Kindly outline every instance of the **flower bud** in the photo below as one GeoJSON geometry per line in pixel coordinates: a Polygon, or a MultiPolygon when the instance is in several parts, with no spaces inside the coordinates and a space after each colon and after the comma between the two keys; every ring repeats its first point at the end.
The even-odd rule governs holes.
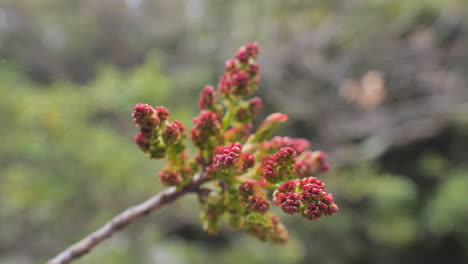
{"type": "Polygon", "coordinates": [[[156,116],[156,111],[150,106],[146,104],[138,104],[133,108],[134,110],[132,116],[133,116],[134,124],[135,124],[144,129],[152,130],[156,128],[157,127],[159,123],[159,119],[157,115],[156,116]]]}
{"type": "Polygon", "coordinates": [[[244,172],[253,167],[254,167],[255,163],[255,158],[252,154],[248,153],[242,153],[241,158],[241,164],[242,172],[244,172]]]}
{"type": "Polygon", "coordinates": [[[211,108],[212,108],[216,98],[215,98],[214,94],[215,92],[213,87],[209,85],[206,85],[201,92],[200,98],[199,101],[199,108],[203,110],[207,110],[211,108]]]}
{"type": "Polygon", "coordinates": [[[166,170],[163,170],[163,171],[159,173],[159,178],[162,183],[167,186],[175,186],[180,184],[181,182],[182,184],[182,178],[179,174],[175,172],[171,172],[166,170]]]}
{"type": "Polygon", "coordinates": [[[229,168],[234,166],[237,162],[239,159],[242,147],[243,146],[239,143],[231,143],[227,146],[219,146],[215,149],[214,153],[210,167],[209,167],[211,172],[212,171],[229,168]]]}
{"type": "Polygon", "coordinates": [[[161,121],[164,121],[168,119],[169,115],[170,114],[168,110],[163,107],[156,107],[155,109],[157,113],[157,115],[161,121]]]}
{"type": "Polygon", "coordinates": [[[140,130],[136,135],[134,138],[135,145],[136,144],[143,152],[147,152],[150,148],[151,145],[147,137],[145,137],[143,132],[140,130]]]}
{"type": "Polygon", "coordinates": [[[249,106],[248,106],[252,116],[252,118],[255,118],[261,110],[263,107],[263,101],[258,97],[252,97],[248,102],[249,106]]]}

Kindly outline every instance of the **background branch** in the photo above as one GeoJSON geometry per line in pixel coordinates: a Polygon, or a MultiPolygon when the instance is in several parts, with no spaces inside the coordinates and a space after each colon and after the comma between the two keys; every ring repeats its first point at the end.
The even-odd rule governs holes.
{"type": "Polygon", "coordinates": [[[118,231],[134,221],[148,214],[164,205],[169,203],[177,199],[181,196],[190,192],[198,192],[199,186],[208,180],[208,178],[205,173],[200,173],[196,175],[195,174],[193,182],[184,186],[181,190],[178,190],[174,187],[168,188],[142,203],[129,208],[124,211],[113,218],[100,228],[58,254],[55,258],[49,260],[48,264],[60,264],[69,263],[87,253],[103,241],[112,236],[112,234],[118,231]]]}

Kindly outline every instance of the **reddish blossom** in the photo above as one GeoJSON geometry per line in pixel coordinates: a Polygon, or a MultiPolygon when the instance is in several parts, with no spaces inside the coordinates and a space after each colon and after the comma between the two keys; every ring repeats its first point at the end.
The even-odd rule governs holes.
{"type": "Polygon", "coordinates": [[[242,171],[246,171],[247,169],[252,168],[255,164],[255,158],[252,154],[248,153],[242,153],[241,156],[241,162],[242,171]]]}
{"type": "Polygon", "coordinates": [[[269,209],[269,203],[266,199],[266,193],[261,188],[255,181],[248,180],[242,183],[239,187],[239,194],[243,205],[246,209],[251,210],[255,212],[263,214],[269,209]]]}
{"type": "Polygon", "coordinates": [[[156,107],[155,109],[157,113],[157,115],[161,121],[164,121],[168,119],[170,113],[169,112],[166,108],[162,107],[156,107]]]}
{"type": "Polygon", "coordinates": [[[239,159],[242,147],[243,146],[239,143],[230,143],[229,145],[225,146],[218,146],[214,151],[214,153],[210,167],[211,171],[215,170],[228,168],[231,167],[236,164],[239,159]]]}
{"type": "Polygon", "coordinates": [[[263,101],[258,97],[253,97],[248,101],[249,107],[249,109],[253,118],[257,116],[257,115],[261,110],[263,107],[263,101]]]}
{"type": "Polygon", "coordinates": [[[182,183],[182,178],[179,174],[175,172],[171,172],[166,170],[163,170],[163,171],[159,173],[159,178],[162,183],[167,186],[174,186],[179,184],[182,183]]]}
{"type": "Polygon", "coordinates": [[[254,192],[256,187],[254,182],[252,181],[246,181],[241,184],[240,183],[239,189],[239,193],[240,195],[245,197],[253,195],[254,192]]]}
{"type": "Polygon", "coordinates": [[[250,64],[247,70],[248,74],[249,72],[250,77],[256,76],[259,72],[259,64],[255,63],[254,64],[250,64]]]}
{"type": "Polygon", "coordinates": [[[277,180],[278,174],[275,169],[275,162],[274,157],[270,156],[267,156],[262,159],[262,167],[261,165],[263,176],[267,181],[272,182],[276,182],[277,180]]]}
{"type": "Polygon", "coordinates": [[[308,184],[302,187],[303,190],[300,195],[301,196],[301,200],[305,202],[309,201],[312,199],[319,199],[322,197],[323,189],[319,186],[316,184],[308,184]]]}
{"type": "Polygon", "coordinates": [[[179,140],[185,128],[184,128],[183,124],[179,121],[175,121],[171,123],[169,123],[166,125],[165,134],[165,138],[168,144],[171,144],[179,140]]]}
{"type": "Polygon", "coordinates": [[[275,197],[274,197],[273,201],[275,205],[279,205],[284,212],[288,214],[294,214],[299,212],[300,206],[300,196],[297,194],[292,192],[288,192],[286,193],[275,193],[275,197]]]}
{"type": "Polygon", "coordinates": [[[300,180],[299,181],[300,186],[304,186],[308,184],[314,184],[318,185],[321,189],[325,189],[326,187],[326,186],[323,182],[323,181],[315,177],[307,177],[300,180]]]}
{"type": "Polygon", "coordinates": [[[295,180],[290,180],[283,183],[278,187],[277,191],[281,193],[288,192],[294,192],[296,188],[297,184],[297,181],[295,180]]]}
{"type": "Polygon", "coordinates": [[[255,196],[250,196],[248,200],[248,207],[253,211],[259,213],[265,213],[269,208],[269,202],[262,197],[253,195],[255,196]]]}
{"type": "Polygon", "coordinates": [[[136,134],[135,138],[134,136],[134,141],[137,146],[144,152],[147,152],[150,148],[151,145],[150,144],[148,140],[149,139],[145,137],[141,130],[136,134]]]}
{"type": "Polygon", "coordinates": [[[237,68],[236,61],[231,59],[232,60],[227,60],[225,64],[225,70],[229,72],[230,71],[232,71],[237,68]]]}
{"type": "Polygon", "coordinates": [[[259,47],[258,43],[254,42],[252,42],[245,45],[245,49],[248,55],[249,56],[255,58],[258,56],[259,52],[259,47]]]}
{"type": "Polygon", "coordinates": [[[213,128],[217,126],[218,120],[219,118],[217,114],[212,112],[202,112],[199,116],[193,119],[193,123],[198,127],[202,129],[206,129],[210,130],[213,128]]]}
{"type": "Polygon", "coordinates": [[[155,115],[156,113],[154,109],[149,105],[145,104],[138,104],[132,109],[134,110],[132,115],[134,123],[142,128],[151,130],[155,128],[159,123],[159,118],[155,115]]]}
{"type": "Polygon", "coordinates": [[[215,101],[215,97],[214,94],[215,92],[213,87],[209,85],[206,85],[201,92],[201,93],[199,101],[199,107],[200,109],[204,109],[206,110],[212,108],[213,105],[215,101]]]}
{"type": "Polygon", "coordinates": [[[327,160],[327,154],[321,151],[316,151],[316,156],[315,160],[317,168],[317,170],[321,172],[325,172],[328,171],[329,167],[327,160]]]}
{"type": "Polygon", "coordinates": [[[224,73],[223,76],[222,74],[218,83],[218,93],[222,95],[226,95],[230,93],[230,89],[232,86],[233,85],[229,73],[224,73]]]}
{"type": "Polygon", "coordinates": [[[274,156],[275,161],[279,164],[292,164],[294,163],[294,159],[297,155],[295,150],[289,147],[283,147],[285,148],[281,148],[274,156]]]}
{"type": "Polygon", "coordinates": [[[314,177],[310,177],[301,180],[297,179],[288,181],[281,184],[274,194],[273,203],[281,208],[285,213],[291,214],[298,213],[300,210],[304,217],[310,220],[315,220],[324,215],[328,216],[338,212],[338,207],[334,202],[333,194],[329,194],[324,191],[325,186],[322,181],[314,177]]]}
{"type": "Polygon", "coordinates": [[[235,87],[235,90],[231,92],[233,92],[233,94],[238,95],[244,96],[248,95],[249,91],[248,91],[247,87],[249,83],[249,78],[248,74],[243,71],[241,71],[232,75],[232,83],[235,87]]]}

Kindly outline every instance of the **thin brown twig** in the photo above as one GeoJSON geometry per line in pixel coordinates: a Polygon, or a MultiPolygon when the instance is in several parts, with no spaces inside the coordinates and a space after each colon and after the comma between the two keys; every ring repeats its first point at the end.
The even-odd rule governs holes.
{"type": "Polygon", "coordinates": [[[78,242],[70,246],[48,262],[48,264],[62,264],[69,263],[78,258],[88,253],[96,246],[105,240],[111,237],[113,233],[118,231],[134,221],[149,214],[164,205],[169,203],[190,192],[198,192],[199,186],[208,180],[208,178],[205,173],[201,173],[194,176],[192,183],[185,185],[182,189],[178,190],[174,187],[169,188],[161,192],[144,202],[129,208],[119,214],[106,223],[100,228],[94,232],[88,235],[78,242]]]}

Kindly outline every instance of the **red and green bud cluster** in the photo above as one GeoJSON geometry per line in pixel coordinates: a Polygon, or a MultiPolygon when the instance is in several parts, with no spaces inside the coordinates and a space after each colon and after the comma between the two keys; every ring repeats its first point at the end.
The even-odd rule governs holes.
{"type": "Polygon", "coordinates": [[[196,147],[200,149],[199,154],[202,160],[207,160],[210,156],[215,147],[223,143],[224,139],[222,131],[222,127],[219,115],[213,112],[202,111],[199,116],[193,119],[194,127],[190,131],[190,138],[196,147]]]}
{"type": "Polygon", "coordinates": [[[217,101],[216,97],[215,96],[215,91],[212,85],[206,85],[202,90],[200,95],[199,104],[199,108],[202,110],[212,110],[214,106],[214,105],[217,101]]]}
{"type": "Polygon", "coordinates": [[[182,152],[184,148],[184,144],[181,144],[183,138],[185,129],[184,125],[179,121],[175,121],[171,123],[168,122],[169,112],[168,110],[162,107],[158,107],[154,108],[146,104],[137,104],[134,108],[133,114],[132,114],[135,125],[139,126],[140,130],[134,138],[135,143],[143,152],[148,153],[151,158],[165,158],[166,152],[170,151],[175,152],[175,154],[182,152]]]}
{"type": "Polygon", "coordinates": [[[228,176],[232,176],[232,174],[236,173],[239,167],[241,159],[242,144],[235,142],[230,144],[226,146],[219,146],[215,149],[213,154],[211,163],[206,169],[207,173],[213,178],[224,178],[228,176]]]}
{"type": "Polygon", "coordinates": [[[284,244],[288,239],[288,232],[278,218],[270,212],[270,203],[267,190],[276,190],[273,195],[273,203],[278,206],[287,214],[300,214],[308,219],[314,220],[326,215],[333,215],[338,209],[332,195],[325,192],[325,183],[311,176],[328,170],[327,157],[322,151],[309,151],[310,145],[309,140],[286,137],[272,137],[274,132],[280,125],[288,120],[288,116],[282,113],[272,113],[254,130],[253,122],[263,107],[263,101],[257,97],[249,97],[256,91],[260,79],[259,66],[255,61],[259,53],[258,43],[249,43],[238,50],[233,59],[227,61],[216,90],[213,86],[205,85],[201,91],[198,103],[200,113],[193,120],[194,125],[189,131],[189,137],[196,148],[197,153],[191,157],[185,150],[186,127],[179,121],[169,121],[169,110],[162,107],[154,108],[146,104],[138,104],[134,107],[133,120],[140,130],[135,137],[135,142],[142,151],[149,154],[151,158],[167,158],[168,162],[158,176],[164,186],[174,186],[179,190],[192,183],[197,173],[207,181],[197,191],[202,212],[201,217],[204,229],[211,234],[217,233],[224,218],[232,228],[240,229],[260,239],[284,244]]]}
{"type": "Polygon", "coordinates": [[[265,156],[262,161],[261,171],[263,178],[267,181],[271,183],[278,183],[289,179],[293,177],[295,158],[297,155],[296,151],[292,148],[288,147],[285,147],[278,150],[278,152],[271,156],[265,156]]]}
{"type": "Polygon", "coordinates": [[[241,201],[245,209],[258,213],[262,214],[268,211],[270,203],[266,199],[266,193],[255,181],[249,180],[242,183],[239,187],[239,194],[241,198],[241,201]]]}
{"type": "Polygon", "coordinates": [[[303,179],[289,180],[280,185],[274,194],[273,204],[280,206],[283,211],[288,214],[292,214],[301,213],[306,218],[310,220],[316,220],[323,216],[330,216],[338,211],[338,207],[334,202],[333,195],[325,192],[325,184],[320,180],[314,177],[308,177],[303,179]]]}
{"type": "Polygon", "coordinates": [[[259,80],[259,65],[254,61],[258,55],[259,51],[257,43],[250,43],[240,48],[236,53],[235,59],[228,60],[225,66],[225,70],[220,79],[218,85],[218,92],[222,97],[227,98],[244,97],[250,95],[257,89],[259,80]]]}
{"type": "Polygon", "coordinates": [[[246,102],[241,102],[238,107],[235,114],[236,121],[240,122],[241,123],[248,123],[252,122],[261,110],[263,107],[263,102],[260,98],[256,97],[252,98],[246,102]]]}
{"type": "Polygon", "coordinates": [[[202,212],[200,216],[203,222],[203,229],[210,234],[217,234],[219,230],[220,226],[220,219],[225,212],[226,208],[224,205],[224,197],[216,191],[212,190],[207,190],[207,192],[203,192],[199,193],[199,201],[201,206],[202,212]]]}
{"type": "Polygon", "coordinates": [[[160,120],[155,109],[149,105],[145,104],[137,104],[136,106],[135,104],[133,115],[132,113],[134,124],[138,126],[142,129],[145,130],[152,130],[156,128],[159,124],[160,120]]]}
{"type": "Polygon", "coordinates": [[[160,175],[158,175],[161,182],[166,186],[176,186],[181,184],[183,180],[181,176],[178,173],[165,170],[163,170],[163,171],[158,174],[160,175]]]}
{"type": "Polygon", "coordinates": [[[248,233],[256,237],[262,241],[270,241],[274,243],[284,244],[288,242],[288,233],[286,229],[277,216],[270,213],[262,214],[258,214],[254,213],[246,217],[244,223],[243,229],[248,233]]]}

